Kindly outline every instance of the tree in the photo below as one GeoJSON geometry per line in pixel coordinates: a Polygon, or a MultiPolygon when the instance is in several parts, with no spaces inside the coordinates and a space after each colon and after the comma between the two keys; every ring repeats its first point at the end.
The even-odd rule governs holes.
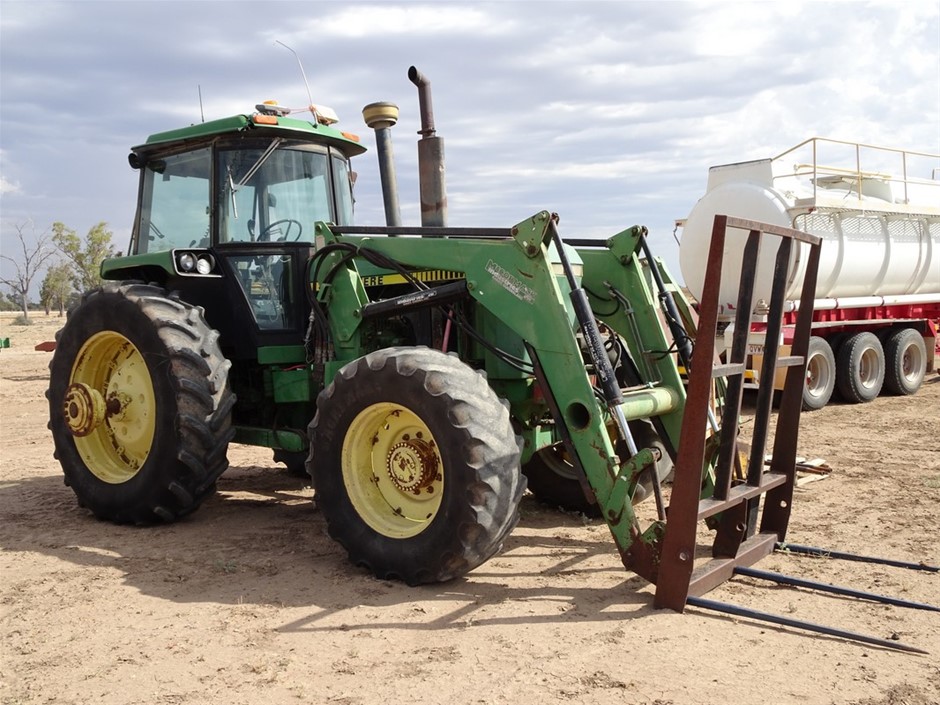
{"type": "Polygon", "coordinates": [[[47,315],[53,306],[59,310],[59,317],[63,316],[70,297],[74,290],[74,279],[71,264],[64,262],[60,262],[49,267],[40,288],[40,302],[45,309],[47,315]]]}
{"type": "Polygon", "coordinates": [[[0,311],[14,311],[19,309],[19,303],[13,295],[0,291],[0,311]]]}
{"type": "Polygon", "coordinates": [[[0,255],[0,259],[8,261],[12,264],[15,270],[15,275],[9,278],[5,277],[0,278],[0,282],[10,288],[14,297],[20,300],[24,320],[28,320],[28,300],[29,290],[33,281],[47,260],[55,253],[49,246],[49,232],[44,232],[37,237],[35,233],[35,226],[31,220],[23,223],[14,225],[20,245],[21,253],[17,259],[6,255],[0,255]],[[25,233],[27,226],[31,226],[35,246],[28,245],[25,233]]]}
{"type": "Polygon", "coordinates": [[[100,222],[89,230],[84,240],[74,231],[60,222],[55,222],[52,227],[53,233],[52,240],[69,261],[77,288],[81,291],[87,291],[101,285],[100,268],[103,260],[114,255],[114,248],[111,242],[113,234],[107,227],[107,223],[100,222]]]}

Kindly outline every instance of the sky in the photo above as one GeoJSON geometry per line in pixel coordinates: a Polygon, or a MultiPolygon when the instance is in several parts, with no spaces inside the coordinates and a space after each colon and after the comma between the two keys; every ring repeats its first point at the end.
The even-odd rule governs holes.
{"type": "Polygon", "coordinates": [[[380,100],[398,103],[402,117],[392,132],[404,224],[419,224],[416,147],[418,123],[417,91],[406,76],[412,64],[430,78],[437,135],[445,141],[450,226],[508,227],[543,209],[558,213],[563,237],[606,237],[637,223],[649,227],[652,247],[679,277],[674,220],[685,217],[704,192],[708,166],[774,156],[812,136],[940,153],[940,1],[889,2],[710,1],[386,2],[101,1],[0,0],[0,252],[15,257],[17,225],[38,236],[58,220],[82,234],[101,220],[109,223],[117,249],[127,249],[135,205],[138,175],[127,165],[128,150],[152,133],[252,110],[256,103],[272,98],[289,107],[308,104],[298,56],[315,102],[335,108],[341,129],[358,133],[370,151],[356,159],[356,223],[373,226],[384,221],[373,135],[361,120],[362,106],[380,100]]]}

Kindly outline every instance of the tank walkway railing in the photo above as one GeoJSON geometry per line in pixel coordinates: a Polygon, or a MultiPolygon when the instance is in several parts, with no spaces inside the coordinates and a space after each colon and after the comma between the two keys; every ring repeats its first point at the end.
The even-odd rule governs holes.
{"type": "Polygon", "coordinates": [[[778,357],[777,346],[768,346],[760,377],[770,379],[778,367],[786,368],[786,379],[776,421],[772,460],[765,472],[765,454],[772,414],[773,385],[759,386],[749,457],[745,467],[739,453],[740,420],[748,336],[758,257],[764,235],[778,236],[767,241],[770,245],[779,237],[767,325],[768,341],[778,338],[781,329],[792,249],[804,243],[810,247],[801,298],[812,301],[819,261],[821,239],[801,231],[720,215],[715,217],[702,296],[674,480],[656,579],[655,605],[682,611],[689,597],[701,595],[733,576],[736,568],[749,566],[773,551],[776,544],[785,539],[795,481],[797,443],[812,312],[812,306],[799,311],[790,356],[778,357]],[[721,278],[727,228],[739,228],[750,232],[742,259],[735,331],[725,364],[714,365],[721,278]],[[712,560],[695,567],[698,525],[701,520],[717,530],[712,549],[712,560]],[[726,378],[725,393],[718,406],[723,423],[710,439],[708,416],[716,376],[726,378]],[[703,461],[714,462],[714,488],[712,496],[702,499],[703,461]],[[761,514],[761,497],[767,495],[761,514]]]}
{"type": "Polygon", "coordinates": [[[812,185],[812,200],[816,200],[821,193],[832,194],[829,190],[821,186],[828,177],[846,185],[846,189],[860,200],[865,196],[876,196],[896,205],[912,207],[923,206],[929,210],[940,209],[940,154],[899,149],[827,138],[813,137],[772,158],[776,164],[792,154],[803,158],[806,151],[811,151],[811,161],[796,163],[791,170],[774,171],[774,181],[797,177],[809,177],[812,185]],[[820,164],[820,151],[827,146],[840,155],[841,165],[820,164]],[[879,186],[887,187],[877,191],[870,190],[879,186]],[[919,177],[915,172],[924,174],[919,177]]]}

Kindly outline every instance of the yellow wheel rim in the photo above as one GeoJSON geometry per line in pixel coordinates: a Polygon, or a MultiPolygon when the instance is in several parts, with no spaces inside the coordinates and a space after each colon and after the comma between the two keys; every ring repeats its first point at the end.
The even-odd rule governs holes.
{"type": "Polygon", "coordinates": [[[409,538],[420,534],[433,520],[440,508],[444,486],[443,464],[437,442],[422,419],[404,406],[391,403],[378,403],[368,407],[358,414],[351,424],[344,438],[342,452],[342,473],[347,493],[358,515],[376,532],[391,538],[409,538]]]}
{"type": "Polygon", "coordinates": [[[134,344],[117,332],[104,331],[94,335],[85,342],[75,360],[63,404],[65,422],[74,439],[75,445],[87,468],[102,481],[113,484],[126,482],[135,476],[148,457],[155,433],[156,405],[150,373],[142,356],[134,344]]]}

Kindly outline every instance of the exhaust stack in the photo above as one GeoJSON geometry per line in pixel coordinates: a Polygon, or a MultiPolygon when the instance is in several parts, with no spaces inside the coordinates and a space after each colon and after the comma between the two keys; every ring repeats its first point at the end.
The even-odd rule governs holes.
{"type": "Polygon", "coordinates": [[[429,80],[415,67],[411,66],[408,71],[408,77],[418,88],[421,128],[418,133],[421,137],[418,142],[419,183],[421,207],[421,225],[427,227],[444,227],[447,223],[447,206],[445,182],[444,151],[443,138],[435,136],[435,132],[429,80]]]}
{"type": "Polygon", "coordinates": [[[397,180],[395,169],[390,129],[397,123],[399,115],[399,109],[397,105],[387,102],[376,102],[365,106],[362,110],[363,118],[367,126],[375,131],[380,176],[386,220],[386,224],[391,227],[396,227],[401,225],[397,180]]]}

